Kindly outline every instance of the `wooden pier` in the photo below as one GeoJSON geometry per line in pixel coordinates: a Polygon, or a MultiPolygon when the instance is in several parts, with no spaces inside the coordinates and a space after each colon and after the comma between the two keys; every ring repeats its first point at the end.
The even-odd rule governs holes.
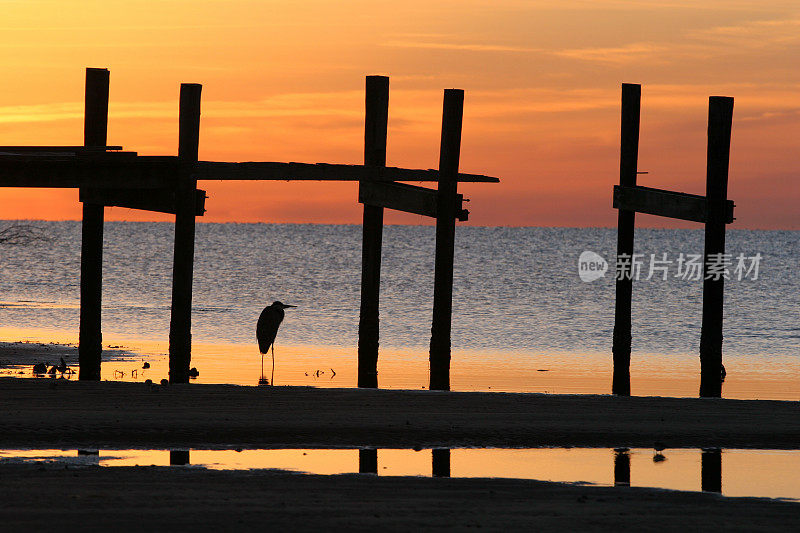
{"type": "Polygon", "coordinates": [[[107,145],[109,70],[91,68],[86,70],[84,146],[0,146],[0,187],[77,188],[83,207],[79,343],[80,380],[100,380],[102,345],[101,310],[104,207],[113,206],[175,214],[175,233],[169,349],[169,380],[173,383],[188,383],[191,357],[191,311],[196,217],[204,215],[206,192],[196,187],[201,180],[359,181],[359,200],[364,206],[362,286],[358,357],[360,387],[377,387],[381,239],[384,207],[436,218],[436,262],[431,347],[431,389],[449,389],[450,334],[455,221],[468,218],[461,205],[463,197],[457,193],[457,182],[498,183],[498,178],[458,172],[463,102],[463,90],[445,90],[440,169],[411,169],[386,166],[389,79],[381,76],[367,76],[364,165],[281,162],[222,162],[198,161],[202,87],[198,84],[182,84],[180,88],[178,156],[144,156],[107,145]],[[438,190],[408,185],[404,181],[438,183],[438,190]]]}

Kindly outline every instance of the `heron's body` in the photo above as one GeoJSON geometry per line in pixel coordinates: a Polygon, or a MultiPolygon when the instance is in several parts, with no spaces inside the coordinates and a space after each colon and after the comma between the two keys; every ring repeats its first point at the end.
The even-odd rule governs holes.
{"type": "Polygon", "coordinates": [[[259,345],[260,354],[268,354],[270,348],[274,343],[278,329],[283,320],[285,315],[283,307],[272,304],[264,309],[261,313],[257,323],[256,334],[259,345]]]}
{"type": "Polygon", "coordinates": [[[274,344],[278,329],[283,320],[285,314],[284,309],[296,306],[283,304],[279,301],[275,301],[261,312],[257,323],[256,334],[259,346],[259,350],[262,355],[262,380],[264,379],[263,374],[263,355],[268,353],[272,347],[273,366],[272,377],[274,381],[274,344]]]}

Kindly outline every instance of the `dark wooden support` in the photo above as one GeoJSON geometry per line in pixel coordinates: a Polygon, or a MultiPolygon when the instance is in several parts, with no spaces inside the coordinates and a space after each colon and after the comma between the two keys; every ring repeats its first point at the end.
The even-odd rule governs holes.
{"type": "MultiPolygon", "coordinates": [[[[435,218],[437,217],[438,195],[438,190],[401,183],[371,182],[361,182],[359,189],[359,202],[364,204],[377,206],[435,218]]],[[[459,221],[467,221],[469,212],[463,208],[463,194],[456,194],[456,216],[459,221]]]]}
{"type": "Polygon", "coordinates": [[[432,477],[451,477],[451,449],[432,449],[432,477]]]}
{"type": "Polygon", "coordinates": [[[363,473],[378,474],[378,468],[377,449],[359,449],[359,473],[363,473]]]}
{"type": "Polygon", "coordinates": [[[176,187],[176,214],[171,316],[169,340],[169,383],[188,383],[191,357],[191,316],[194,246],[195,234],[196,180],[193,174],[198,158],[201,90],[202,86],[198,84],[182,84],[180,92],[179,133],[179,147],[178,154],[180,165],[178,180],[176,187]]]}
{"type": "MultiPolygon", "coordinates": [[[[632,269],[628,265],[617,272],[614,328],[613,335],[613,372],[612,393],[618,395],[630,395],[631,314],[632,280],[632,269]]],[[[640,116],[641,86],[637,84],[622,84],[622,91],[620,176],[620,186],[627,187],[636,186],[638,155],[640,116]]],[[[619,209],[618,214],[618,230],[617,257],[623,256],[632,257],[634,249],[634,235],[635,211],[619,209]]]]}
{"type": "Polygon", "coordinates": [[[459,166],[464,94],[463,90],[447,89],[444,93],[442,126],[440,152],[436,233],[434,291],[433,314],[430,347],[430,390],[450,390],[451,329],[452,309],[453,277],[457,184],[456,178],[459,166]]]}
{"type": "MultiPolygon", "coordinates": [[[[708,221],[708,201],[705,196],[671,191],[639,186],[630,187],[622,186],[614,186],[613,207],[619,209],[683,220],[705,223],[708,221]]],[[[725,205],[725,223],[731,223],[734,219],[734,201],[726,200],[725,205]]]]}
{"type": "Polygon", "coordinates": [[[725,236],[727,191],[733,108],[733,98],[725,97],[710,97],[709,102],[707,167],[707,181],[706,196],[708,200],[708,219],[705,225],[704,280],[703,289],[703,310],[700,347],[701,373],[700,397],[720,397],[722,386],[721,370],[722,364],[724,276],[718,276],[718,280],[708,276],[708,265],[725,253],[725,236]]]}
{"type": "Polygon", "coordinates": [[[722,479],[721,450],[717,448],[711,449],[703,449],[701,455],[701,491],[720,493],[722,492],[722,479]]]}
{"type": "MultiPolygon", "coordinates": [[[[83,203],[81,259],[79,347],[79,380],[101,380],[102,331],[101,324],[103,241],[104,208],[101,204],[83,203]]],[[[109,99],[109,71],[105,69],[90,68],[86,70],[85,97],[84,146],[89,147],[105,147],[107,142],[108,103],[109,99]]]]}
{"type": "MultiPolygon", "coordinates": [[[[320,163],[314,164],[292,162],[288,163],[276,162],[215,162],[199,161],[196,174],[198,180],[257,180],[296,181],[367,181],[390,182],[396,181],[435,182],[439,181],[439,171],[434,169],[409,169],[393,167],[320,163]]],[[[458,173],[457,182],[498,183],[498,178],[476,174],[458,173]]]]}
{"type": "MultiPolygon", "coordinates": [[[[380,206],[365,204],[363,213],[362,240],[362,270],[360,315],[358,333],[358,387],[378,388],[377,365],[379,349],[379,304],[383,217],[384,208],[380,206]]],[[[389,78],[381,76],[367,76],[366,81],[364,155],[364,165],[372,167],[385,167],[386,161],[389,93],[389,78]]],[[[366,183],[360,182],[359,189],[363,188],[366,183]]]]}
{"type": "MultiPolygon", "coordinates": [[[[106,189],[80,188],[79,201],[104,205],[172,214],[176,214],[176,189],[106,189]]],[[[207,197],[204,190],[196,189],[195,194],[195,216],[203,216],[205,212],[205,201],[207,197]]]]}
{"type": "Polygon", "coordinates": [[[614,486],[630,486],[630,457],[628,448],[618,448],[613,451],[615,452],[614,459],[614,486]]]}

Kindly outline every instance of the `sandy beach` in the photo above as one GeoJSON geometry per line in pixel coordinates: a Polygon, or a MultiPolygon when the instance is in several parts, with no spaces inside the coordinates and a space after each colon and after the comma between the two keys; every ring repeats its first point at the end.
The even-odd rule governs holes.
{"type": "Polygon", "coordinates": [[[176,531],[311,530],[386,531],[430,530],[643,531],[791,531],[800,528],[799,504],[752,498],[725,498],[718,495],[633,488],[611,488],[503,479],[470,479],[383,477],[368,475],[315,476],[269,471],[234,472],[149,467],[68,469],[63,466],[14,465],[2,467],[0,513],[4,531],[58,530],[63,531],[176,531]]]}
{"type": "Polygon", "coordinates": [[[657,440],[668,447],[797,448],[800,437],[800,405],[796,402],[577,395],[571,396],[527,394],[329,389],[298,387],[251,387],[216,385],[148,385],[139,383],[79,382],[68,380],[4,378],[0,384],[6,398],[0,420],[0,444],[8,447],[57,446],[86,447],[133,446],[243,447],[364,446],[387,447],[451,447],[622,446],[651,447],[657,440]]]}
{"type": "MultiPolygon", "coordinates": [[[[164,386],[127,383],[7,378],[0,380],[5,405],[0,416],[0,445],[6,448],[192,447],[197,448],[299,447],[630,446],[649,447],[659,440],[669,447],[793,448],[800,440],[799,404],[783,402],[515,394],[192,385],[164,386]]],[[[79,467],[55,464],[3,464],[0,468],[1,512],[5,530],[58,529],[105,530],[147,530],[291,527],[295,529],[425,529],[656,530],[716,529],[727,530],[793,530],[800,526],[798,504],[766,499],[728,498],[717,495],[625,487],[602,487],[503,479],[455,479],[361,475],[316,476],[265,470],[239,472],[157,467],[79,467]]]]}

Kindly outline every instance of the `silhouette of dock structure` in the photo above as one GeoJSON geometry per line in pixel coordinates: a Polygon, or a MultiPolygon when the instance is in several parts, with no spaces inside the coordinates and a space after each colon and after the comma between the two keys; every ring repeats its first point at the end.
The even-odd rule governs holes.
{"type": "Polygon", "coordinates": [[[709,267],[725,254],[725,235],[726,225],[733,222],[734,203],[727,199],[727,191],[734,98],[717,96],[709,97],[706,192],[705,196],[637,186],[639,133],[641,98],[641,86],[637,84],[622,84],[620,182],[613,190],[613,207],[618,209],[618,228],[615,315],[613,335],[613,373],[612,394],[630,396],[631,307],[633,272],[635,212],[644,213],[670,218],[705,223],[705,244],[703,268],[703,305],[700,349],[701,371],[700,397],[720,397],[722,385],[722,356],[724,275],[711,275],[709,267]]]}
{"type": "Polygon", "coordinates": [[[191,311],[196,217],[205,214],[206,192],[196,186],[201,180],[359,181],[359,200],[364,206],[362,285],[358,356],[360,387],[377,387],[377,365],[379,341],[378,306],[383,209],[388,208],[436,218],[436,249],[433,323],[430,356],[430,389],[449,390],[450,342],[455,220],[467,220],[468,212],[462,208],[463,196],[457,193],[458,182],[498,183],[498,178],[458,172],[464,95],[463,90],[445,89],[439,169],[411,169],[386,166],[389,77],[367,76],[366,84],[365,148],[363,165],[281,162],[228,162],[198,161],[202,85],[180,84],[178,156],[145,156],[107,144],[109,85],[109,70],[92,68],[86,69],[84,134],[84,146],[0,146],[0,187],[78,188],[83,210],[81,261],[79,348],[79,380],[100,380],[102,347],[101,308],[104,207],[112,206],[175,214],[175,229],[171,315],[169,335],[169,382],[188,383],[191,355],[191,311]],[[409,185],[405,182],[437,182],[437,189],[409,185]]]}

